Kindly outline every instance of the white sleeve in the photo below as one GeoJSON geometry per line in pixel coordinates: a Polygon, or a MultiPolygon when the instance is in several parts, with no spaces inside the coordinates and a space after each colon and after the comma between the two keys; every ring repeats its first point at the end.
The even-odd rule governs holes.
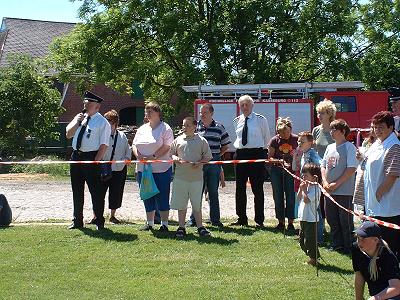
{"type": "Polygon", "coordinates": [[[270,137],[270,133],[268,121],[264,116],[262,126],[264,138],[264,148],[268,148],[269,143],[271,136],[270,137]]]}
{"type": "Polygon", "coordinates": [[[111,127],[109,123],[104,119],[104,125],[102,129],[102,131],[100,135],[100,145],[106,144],[105,145],[109,146],[109,142],[111,133],[111,127]]]}
{"type": "Polygon", "coordinates": [[[359,164],[359,163],[356,157],[356,148],[352,143],[348,142],[346,143],[347,151],[347,167],[350,168],[352,167],[357,168],[359,164]]]}

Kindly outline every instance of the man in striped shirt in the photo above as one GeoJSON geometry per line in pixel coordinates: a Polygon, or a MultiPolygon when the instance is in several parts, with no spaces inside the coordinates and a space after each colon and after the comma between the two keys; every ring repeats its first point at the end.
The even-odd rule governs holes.
{"type": "MultiPolygon", "coordinates": [[[[220,160],[223,154],[228,150],[228,146],[230,143],[230,138],[223,125],[217,122],[213,119],[214,107],[209,103],[204,103],[200,109],[200,119],[198,122],[196,130],[198,134],[206,139],[210,147],[214,161],[220,160]]],[[[204,191],[206,188],[209,194],[210,216],[211,225],[221,227],[223,226],[220,220],[220,213],[218,189],[220,180],[221,166],[214,164],[207,164],[203,166],[204,191]]],[[[190,224],[194,226],[194,218],[191,216],[190,224]]]]}

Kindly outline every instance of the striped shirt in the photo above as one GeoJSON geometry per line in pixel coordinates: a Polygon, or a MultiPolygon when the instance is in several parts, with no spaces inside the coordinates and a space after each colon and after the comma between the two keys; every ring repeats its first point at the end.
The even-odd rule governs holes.
{"type": "Polygon", "coordinates": [[[213,120],[208,127],[205,127],[204,123],[199,119],[196,130],[198,134],[206,139],[210,147],[212,154],[220,154],[221,147],[227,145],[231,143],[229,136],[223,125],[213,120]]]}

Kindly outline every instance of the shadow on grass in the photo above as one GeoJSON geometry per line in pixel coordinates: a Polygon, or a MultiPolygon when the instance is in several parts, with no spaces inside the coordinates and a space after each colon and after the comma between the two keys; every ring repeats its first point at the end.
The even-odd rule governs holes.
{"type": "Polygon", "coordinates": [[[320,264],[318,265],[318,269],[321,270],[328,272],[337,273],[343,275],[351,275],[355,272],[352,271],[347,269],[343,269],[335,265],[328,264],[324,261],[323,260],[324,264],[320,264]]]}
{"type": "Polygon", "coordinates": [[[199,235],[191,233],[187,233],[185,237],[183,238],[176,238],[175,235],[175,231],[164,232],[154,231],[152,233],[154,237],[161,239],[173,239],[179,241],[185,242],[192,241],[196,241],[200,244],[218,244],[224,246],[226,246],[234,244],[239,242],[239,240],[235,239],[227,239],[219,237],[212,236],[206,237],[200,237],[199,235]]]}
{"type": "Polygon", "coordinates": [[[129,234],[125,233],[115,232],[107,228],[103,228],[105,229],[99,231],[89,228],[84,228],[78,229],[81,231],[85,234],[92,237],[110,241],[124,242],[128,242],[136,240],[139,237],[135,234],[129,234]]]}
{"type": "Polygon", "coordinates": [[[210,226],[212,227],[207,227],[212,231],[216,231],[226,233],[234,233],[239,235],[248,236],[253,235],[255,232],[254,228],[247,226],[234,226],[236,227],[230,226],[218,227],[210,226]]]}
{"type": "Polygon", "coordinates": [[[0,225],[0,230],[4,230],[10,228],[15,226],[9,225],[0,225]]]}

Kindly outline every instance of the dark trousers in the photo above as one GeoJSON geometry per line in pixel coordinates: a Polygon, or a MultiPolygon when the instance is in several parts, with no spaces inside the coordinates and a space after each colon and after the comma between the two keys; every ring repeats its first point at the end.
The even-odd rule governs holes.
{"type": "Polygon", "coordinates": [[[103,187],[103,191],[102,198],[105,198],[105,195],[108,189],[109,194],[108,195],[109,206],[109,209],[117,209],[121,207],[124,189],[127,173],[127,168],[126,166],[120,171],[112,171],[112,176],[109,181],[103,182],[102,183],[103,187]]]}
{"type": "MultiPolygon", "coordinates": [[[[325,208],[326,218],[329,225],[331,229],[331,240],[333,248],[346,248],[350,249],[352,245],[353,241],[353,234],[354,228],[353,215],[347,212],[340,208],[329,199],[325,197],[325,208]]],[[[348,209],[352,210],[352,201],[353,197],[346,195],[331,195],[339,204],[348,209]]]]}
{"type": "MultiPolygon", "coordinates": [[[[380,225],[379,226],[381,229],[382,238],[388,243],[388,245],[394,254],[395,254],[399,261],[400,261],[400,230],[390,228],[380,225]]],[[[375,216],[373,217],[383,221],[395,224],[400,226],[400,215],[396,216],[388,217],[386,217],[375,216]]]]}
{"type": "MultiPolygon", "coordinates": [[[[104,200],[103,189],[100,177],[100,166],[96,164],[71,164],[70,167],[71,182],[73,195],[73,222],[78,225],[83,225],[83,216],[84,194],[85,181],[87,184],[91,195],[92,201],[93,211],[96,216],[96,224],[100,225],[104,225],[104,200]]],[[[97,151],[80,153],[77,151],[73,151],[71,158],[72,161],[94,160],[97,153],[97,151]]]]}
{"type": "MultiPolygon", "coordinates": [[[[248,220],[246,212],[247,201],[246,186],[247,180],[250,179],[251,188],[254,195],[255,219],[255,223],[262,224],[264,221],[264,192],[263,188],[265,176],[265,163],[242,163],[240,164],[235,164],[236,190],[235,194],[236,202],[236,215],[237,213],[239,223],[247,224],[248,220]]],[[[238,149],[235,153],[234,158],[235,160],[248,159],[265,159],[266,155],[265,150],[261,148],[255,148],[251,149],[238,149]]]]}
{"type": "Polygon", "coordinates": [[[308,256],[313,259],[317,259],[317,254],[319,255],[319,253],[317,253],[317,235],[316,236],[317,228],[317,224],[316,222],[312,222],[300,221],[300,228],[301,226],[299,241],[301,248],[306,254],[308,256]]]}

